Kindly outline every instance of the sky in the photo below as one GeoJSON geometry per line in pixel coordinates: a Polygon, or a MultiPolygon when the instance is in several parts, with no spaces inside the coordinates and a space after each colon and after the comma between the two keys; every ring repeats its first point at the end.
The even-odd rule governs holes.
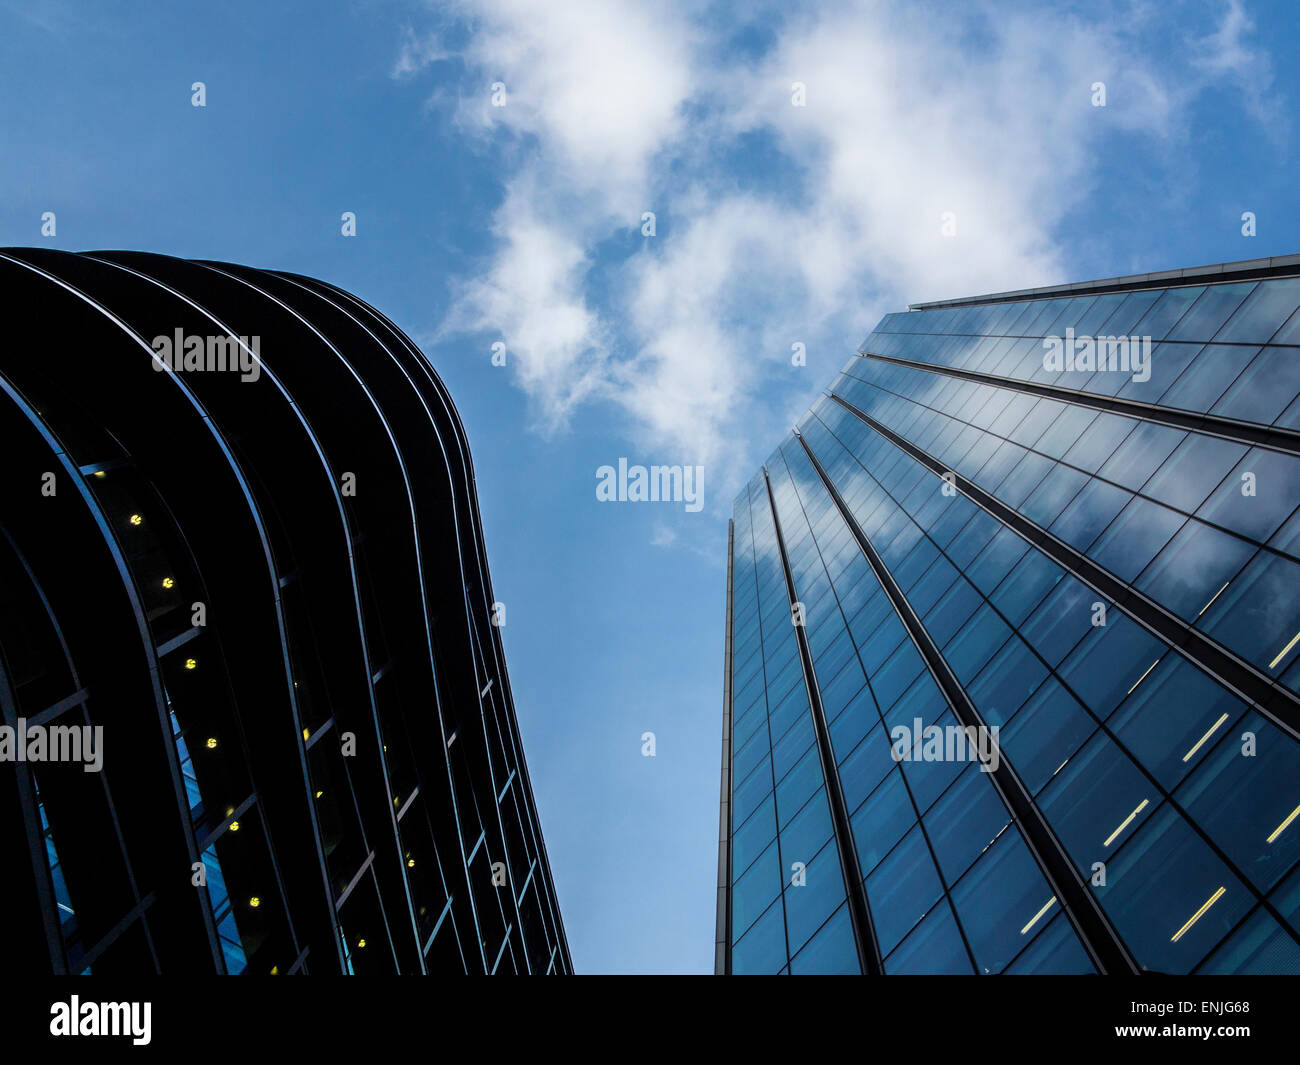
{"type": "Polygon", "coordinates": [[[517,716],[577,972],[699,973],[712,971],[723,675],[727,524],[732,498],[883,315],[928,300],[1300,252],[1296,135],[1300,114],[1300,5],[1290,0],[696,2],[692,0],[303,0],[0,0],[0,246],[143,250],[307,273],[352,291],[390,317],[418,343],[449,388],[468,431],[517,716]],[[703,504],[598,500],[598,469],[619,463],[701,467],[703,504]],[[344,236],[343,212],[355,213],[355,236],[344,236]]]}

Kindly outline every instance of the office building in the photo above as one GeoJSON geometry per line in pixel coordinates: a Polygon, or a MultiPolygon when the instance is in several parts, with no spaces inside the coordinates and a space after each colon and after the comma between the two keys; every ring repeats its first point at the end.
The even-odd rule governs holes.
{"type": "Polygon", "coordinates": [[[514,714],[466,436],[447,390],[411,340],[374,308],[328,284],[297,275],[136,252],[0,251],[0,280],[9,310],[0,362],[0,426],[6,485],[0,501],[0,837],[7,958],[12,970],[38,974],[564,973],[572,969],[514,714]]]}
{"type": "Polygon", "coordinates": [[[736,498],[730,536],[716,971],[730,973],[1300,973],[1300,284],[1300,255],[925,304],[885,316],[814,406],[736,498]]]}

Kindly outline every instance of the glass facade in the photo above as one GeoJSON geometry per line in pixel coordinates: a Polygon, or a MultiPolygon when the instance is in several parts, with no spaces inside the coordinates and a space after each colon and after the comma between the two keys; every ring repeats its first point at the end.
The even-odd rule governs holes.
{"type": "Polygon", "coordinates": [[[731,533],[717,971],[733,973],[1300,973],[1300,279],[1228,267],[1159,285],[1148,278],[935,305],[887,315],[735,501],[731,533]]]}
{"type": "Polygon", "coordinates": [[[318,280],[234,266],[123,252],[76,255],[41,248],[0,251],[0,283],[13,309],[0,362],[0,442],[12,480],[0,503],[0,794],[0,909],[15,920],[5,957],[34,974],[569,973],[571,963],[515,718],[464,431],[444,386],[412,342],[374,309],[318,280]],[[15,754],[15,738],[45,733],[101,737],[101,763],[15,754]],[[203,352],[222,360],[162,366],[158,337],[203,352]]]}

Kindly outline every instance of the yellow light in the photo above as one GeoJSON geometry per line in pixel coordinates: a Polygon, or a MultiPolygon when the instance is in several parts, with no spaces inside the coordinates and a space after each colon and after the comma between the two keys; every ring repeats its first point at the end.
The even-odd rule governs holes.
{"type": "Polygon", "coordinates": [[[305,740],[309,739],[310,734],[309,729],[305,728],[302,731],[303,739],[305,740]]]}
{"type": "Polygon", "coordinates": [[[183,667],[187,670],[194,670],[197,666],[197,661],[193,658],[187,658],[183,667]]]}
{"type": "Polygon", "coordinates": [[[395,805],[399,803],[399,797],[394,797],[394,801],[393,799],[395,805]]]}
{"type": "Polygon", "coordinates": [[[138,526],[142,524],[143,518],[141,514],[135,513],[130,516],[129,521],[131,525],[138,526]]]}
{"type": "Polygon", "coordinates": [[[364,949],[366,946],[366,942],[365,938],[360,938],[357,943],[357,947],[364,949]]]}
{"type": "Polygon", "coordinates": [[[1198,613],[1198,617],[1204,614],[1205,612],[1222,593],[1231,581],[1223,583],[1224,584],[1201,609],[1198,613]]]}
{"type": "Polygon", "coordinates": [[[1297,633],[1275,658],[1270,663],[1269,668],[1274,670],[1281,661],[1287,655],[1300,639],[1300,632],[1297,633]]]}
{"type": "Polygon", "coordinates": [[[1020,930],[1020,934],[1024,935],[1047,911],[1056,901],[1056,897],[1054,894],[1024,927],[1020,930]]]}
{"type": "Polygon", "coordinates": [[[1126,694],[1131,694],[1151,672],[1160,661],[1158,658],[1142,675],[1134,685],[1130,688],[1126,694]]]}
{"type": "Polygon", "coordinates": [[[276,975],[279,973],[278,966],[273,966],[270,971],[270,975],[276,975]]]}
{"type": "Polygon", "coordinates": [[[106,471],[96,471],[93,475],[95,478],[100,479],[105,478],[107,475],[106,471]]]}
{"type": "Polygon", "coordinates": [[[240,825],[238,821],[232,821],[229,827],[231,832],[236,832],[240,830],[240,825]]]}
{"type": "Polygon", "coordinates": [[[1199,749],[1208,739],[1228,718],[1228,714],[1224,713],[1219,718],[1206,732],[1188,752],[1183,756],[1182,761],[1185,763],[1191,759],[1199,749]]]}
{"type": "Polygon", "coordinates": [[[408,867],[414,867],[415,863],[415,859],[408,859],[407,863],[408,867]]]}
{"type": "Polygon", "coordinates": [[[1267,839],[1266,842],[1271,844],[1292,822],[1300,813],[1300,806],[1297,806],[1273,832],[1267,839]]]}
{"type": "Polygon", "coordinates": [[[1103,846],[1109,846],[1114,839],[1122,832],[1149,803],[1149,800],[1144,799],[1134,810],[1111,834],[1104,842],[1103,846]]]}
{"type": "Polygon", "coordinates": [[[169,589],[173,588],[175,583],[172,577],[168,576],[163,578],[161,583],[164,589],[169,589]]]}
{"type": "Polygon", "coordinates": [[[227,817],[231,816],[234,812],[234,808],[229,806],[225,812],[225,816],[227,817]]]}
{"type": "Polygon", "coordinates": [[[320,799],[323,795],[323,791],[319,790],[315,792],[315,798],[320,799]]]}
{"type": "Polygon", "coordinates": [[[209,737],[206,741],[205,746],[209,749],[216,749],[218,745],[218,740],[214,737],[209,737]]]}
{"type": "Polygon", "coordinates": [[[1192,926],[1225,892],[1226,887],[1220,886],[1178,931],[1171,937],[1171,942],[1177,942],[1192,926]]]}
{"type": "Polygon", "coordinates": [[[254,896],[249,899],[249,903],[250,907],[254,908],[258,908],[260,905],[260,897],[254,896]]]}

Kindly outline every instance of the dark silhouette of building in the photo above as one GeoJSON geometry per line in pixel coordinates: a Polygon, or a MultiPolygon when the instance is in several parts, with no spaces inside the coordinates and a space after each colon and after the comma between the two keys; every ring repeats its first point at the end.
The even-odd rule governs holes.
{"type": "Polygon", "coordinates": [[[730,537],[716,968],[718,972],[1012,973],[1300,973],[1300,267],[1300,255],[913,306],[883,319],[814,407],[736,499],[730,537]]]}
{"type": "Polygon", "coordinates": [[[0,364],[0,448],[5,460],[0,504],[0,826],[7,961],[12,971],[38,973],[565,973],[572,968],[515,720],[464,430],[443,384],[411,341],[375,309],[329,284],[296,275],[133,252],[0,251],[0,284],[8,310],[0,364]]]}

